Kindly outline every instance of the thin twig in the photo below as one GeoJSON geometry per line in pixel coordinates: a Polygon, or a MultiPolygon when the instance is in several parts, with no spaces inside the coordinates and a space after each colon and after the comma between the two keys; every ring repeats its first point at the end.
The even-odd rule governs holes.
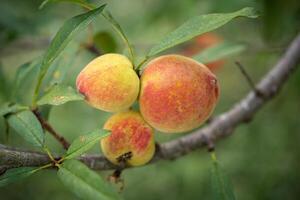
{"type": "Polygon", "coordinates": [[[5,119],[4,121],[5,125],[5,141],[8,142],[9,140],[10,127],[8,122],[6,118],[5,119]]]}
{"type": "Polygon", "coordinates": [[[138,73],[141,71],[141,68],[143,65],[144,64],[148,61],[149,57],[147,55],[137,66],[135,69],[138,73]]]}
{"type": "Polygon", "coordinates": [[[251,89],[259,96],[263,96],[263,95],[256,87],[254,82],[250,76],[247,72],[243,65],[238,61],[235,62],[235,63],[238,67],[241,72],[246,79],[251,89]]]}
{"type": "Polygon", "coordinates": [[[49,123],[45,120],[37,109],[36,109],[32,110],[32,111],[40,122],[43,128],[49,132],[63,147],[63,148],[67,150],[68,149],[70,145],[68,141],[62,136],[57,132],[54,129],[49,123]]]}
{"type": "Polygon", "coordinates": [[[86,44],[88,45],[84,45],[84,48],[95,55],[98,56],[102,55],[102,52],[94,45],[96,44],[86,44]]]}

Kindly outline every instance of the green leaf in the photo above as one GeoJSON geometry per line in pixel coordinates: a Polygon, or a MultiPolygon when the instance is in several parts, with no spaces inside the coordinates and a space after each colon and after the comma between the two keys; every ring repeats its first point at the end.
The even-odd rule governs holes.
{"type": "Polygon", "coordinates": [[[25,79],[32,69],[34,65],[32,62],[28,62],[26,63],[25,63],[18,67],[15,77],[14,82],[15,82],[14,87],[14,91],[16,91],[20,86],[20,85],[24,79],[24,77],[25,79]]]}
{"type": "Polygon", "coordinates": [[[37,99],[38,93],[41,86],[42,81],[50,66],[53,62],[60,54],[71,40],[79,31],[83,29],[94,19],[101,13],[106,5],[105,5],[100,6],[100,7],[90,11],[83,14],[78,15],[70,19],[64,23],[64,24],[59,30],[52,41],[47,51],[43,57],[41,64],[39,78],[38,77],[38,82],[35,89],[35,94],[33,102],[37,99]]]}
{"type": "MultiPolygon", "coordinates": [[[[134,64],[134,55],[133,48],[123,30],[120,25],[113,17],[109,11],[105,10],[102,14],[103,17],[111,24],[113,28],[119,35],[127,47],[130,55],[130,59],[134,64]]],[[[49,2],[68,2],[77,4],[81,6],[90,10],[95,8],[95,5],[93,4],[89,4],[87,1],[83,0],[46,0],[41,4],[40,8],[42,7],[49,2]]]]}
{"type": "Polygon", "coordinates": [[[39,7],[39,9],[45,8],[44,7],[45,5],[49,3],[65,2],[74,3],[79,5],[85,8],[89,9],[93,7],[93,5],[88,3],[86,0],[46,0],[44,1],[43,1],[39,7]]]}
{"type": "Polygon", "coordinates": [[[57,84],[61,84],[67,77],[68,70],[75,65],[77,65],[78,59],[80,60],[80,58],[76,58],[78,55],[78,43],[71,43],[65,48],[64,53],[64,55],[57,58],[55,62],[52,64],[47,73],[43,81],[43,83],[41,91],[48,91],[53,85],[57,84]]]}
{"type": "Polygon", "coordinates": [[[8,114],[15,113],[23,110],[27,110],[30,109],[26,106],[22,106],[18,104],[15,104],[7,102],[8,103],[3,104],[0,108],[0,116],[4,116],[8,114]]]}
{"type": "Polygon", "coordinates": [[[85,13],[76,16],[70,19],[64,23],[64,24],[59,30],[52,41],[49,47],[42,60],[41,71],[44,72],[47,70],[50,65],[55,59],[62,51],[76,34],[77,33],[81,30],[82,30],[94,19],[101,13],[106,5],[105,5],[100,6],[100,7],[85,13]]]}
{"type": "Polygon", "coordinates": [[[230,13],[226,13],[210,14],[197,16],[192,18],[183,24],[164,38],[156,45],[151,49],[147,56],[147,57],[151,57],[165,50],[182,43],[187,41],[201,34],[211,31],[220,27],[237,17],[242,17],[255,18],[258,16],[253,8],[246,7],[242,9],[235,12],[230,13]]]}
{"type": "Polygon", "coordinates": [[[31,143],[33,145],[39,147],[43,147],[44,145],[44,133],[40,123],[34,114],[30,111],[23,111],[8,116],[7,120],[10,126],[21,136],[27,141],[31,143]]]}
{"type": "Polygon", "coordinates": [[[95,143],[99,142],[101,138],[108,136],[110,133],[109,131],[105,130],[96,130],[91,133],[87,135],[81,136],[74,140],[74,141],[70,146],[65,156],[63,157],[66,159],[71,159],[76,157],[79,156],[87,151],[95,145],[95,143]]]}
{"type": "Polygon", "coordinates": [[[213,163],[212,170],[212,181],[213,195],[215,200],[235,200],[235,198],[233,188],[231,183],[229,179],[223,171],[216,158],[214,153],[212,153],[212,159],[213,163]]]}
{"type": "Polygon", "coordinates": [[[40,98],[37,102],[38,105],[44,105],[46,104],[51,105],[55,105],[55,106],[63,104],[70,101],[83,100],[84,98],[84,96],[78,93],[76,90],[69,86],[59,85],[54,85],[54,86],[50,88],[50,89],[44,96],[40,98]]]}
{"type": "Polygon", "coordinates": [[[37,171],[39,170],[39,168],[29,167],[24,167],[20,168],[16,168],[8,170],[5,174],[0,177],[0,187],[2,187],[10,183],[15,182],[19,180],[27,177],[31,175],[37,171]]]}
{"type": "MultiPolygon", "coordinates": [[[[15,100],[21,91],[22,91],[24,83],[26,83],[28,79],[28,77],[34,73],[36,73],[38,69],[40,63],[38,62],[41,61],[37,59],[37,60],[30,62],[25,63],[18,67],[14,80],[14,85],[12,91],[12,96],[15,100]]],[[[26,86],[28,87],[27,83],[26,86]]]]}
{"type": "Polygon", "coordinates": [[[75,193],[79,197],[83,199],[90,200],[112,200],[121,199],[114,189],[104,180],[95,172],[90,169],[85,165],[79,161],[75,160],[68,160],[63,163],[60,167],[58,171],[58,176],[65,186],[75,193]]]}
{"type": "Polygon", "coordinates": [[[224,58],[232,56],[237,54],[240,53],[246,49],[246,46],[242,44],[232,43],[228,42],[225,42],[218,44],[208,48],[203,51],[197,55],[194,56],[194,59],[202,63],[209,63],[213,61],[219,60],[224,58]]]}

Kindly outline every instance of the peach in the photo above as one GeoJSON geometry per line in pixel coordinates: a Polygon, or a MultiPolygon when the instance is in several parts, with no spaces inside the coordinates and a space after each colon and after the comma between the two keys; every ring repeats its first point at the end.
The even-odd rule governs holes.
{"type": "Polygon", "coordinates": [[[122,111],[130,107],[134,102],[137,98],[139,91],[139,79],[136,73],[133,68],[132,64],[127,57],[119,54],[106,54],[92,60],[79,74],[76,81],[77,90],[84,95],[87,102],[92,106],[101,110],[109,112],[115,112],[122,111]]]}
{"type": "Polygon", "coordinates": [[[187,132],[200,126],[211,114],[215,106],[219,96],[219,89],[215,75],[204,65],[190,58],[178,55],[167,55],[156,58],[148,63],[141,77],[141,90],[139,100],[141,114],[148,123],[156,129],[162,132],[171,133],[187,132]]]}
{"type": "MultiPolygon", "coordinates": [[[[221,37],[214,33],[210,32],[203,34],[195,38],[192,44],[184,50],[184,55],[190,57],[195,55],[205,50],[206,49],[223,42],[223,40],[221,37]]],[[[225,62],[224,60],[216,60],[205,64],[211,71],[216,72],[219,68],[223,66],[225,62]]]]}
{"type": "Polygon", "coordinates": [[[114,115],[108,119],[103,128],[111,131],[111,135],[101,140],[101,148],[103,153],[108,160],[115,164],[120,164],[120,159],[123,157],[127,157],[125,161],[127,165],[132,166],[138,166],[142,165],[146,163],[153,157],[155,149],[155,145],[154,141],[153,130],[144,120],[140,114],[140,113],[132,111],[128,111],[126,112],[122,112],[114,115]]]}
{"type": "Polygon", "coordinates": [[[224,41],[223,40],[221,37],[214,33],[210,32],[203,34],[197,37],[196,38],[196,42],[201,49],[207,48],[220,43],[224,41]]]}

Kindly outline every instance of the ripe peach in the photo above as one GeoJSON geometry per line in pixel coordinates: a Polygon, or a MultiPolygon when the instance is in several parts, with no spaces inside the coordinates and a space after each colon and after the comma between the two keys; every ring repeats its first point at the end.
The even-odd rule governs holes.
{"type": "Polygon", "coordinates": [[[204,65],[190,58],[178,55],[165,55],[152,60],[146,67],[141,77],[141,89],[139,101],[141,114],[148,123],[159,131],[169,133],[173,132],[176,133],[189,131],[198,127],[210,116],[215,106],[219,96],[219,89],[215,75],[204,65]]]}
{"type": "MultiPolygon", "coordinates": [[[[201,35],[195,38],[192,44],[184,50],[183,54],[186,56],[190,57],[195,55],[208,48],[221,43],[223,42],[223,39],[219,36],[214,33],[210,32],[201,35]]],[[[210,70],[214,72],[218,69],[224,65],[224,60],[218,60],[208,63],[204,63],[210,70]]]]}
{"type": "Polygon", "coordinates": [[[219,43],[223,42],[223,39],[221,37],[214,33],[210,32],[203,34],[199,36],[196,38],[196,42],[201,49],[202,47],[202,49],[210,47],[219,43]]]}
{"type": "Polygon", "coordinates": [[[133,166],[137,166],[142,165],[146,163],[153,157],[155,149],[155,145],[154,141],[153,130],[144,120],[140,114],[140,113],[132,111],[128,111],[126,112],[122,112],[114,115],[104,124],[104,129],[111,131],[111,135],[101,140],[101,146],[103,153],[108,160],[115,164],[120,164],[120,160],[123,157],[128,157],[124,159],[128,165],[133,166]]]}
{"type": "Polygon", "coordinates": [[[118,54],[106,54],[92,60],[79,74],[76,81],[76,85],[79,92],[85,96],[87,102],[92,106],[101,110],[109,112],[116,112],[124,110],[130,107],[134,102],[137,98],[139,91],[139,79],[136,73],[133,69],[133,65],[125,56],[118,54]]]}

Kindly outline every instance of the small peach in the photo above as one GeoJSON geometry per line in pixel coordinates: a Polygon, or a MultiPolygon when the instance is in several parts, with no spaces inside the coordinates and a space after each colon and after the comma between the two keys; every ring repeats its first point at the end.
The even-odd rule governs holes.
{"type": "Polygon", "coordinates": [[[133,69],[132,63],[125,56],[118,54],[105,54],[91,61],[79,74],[76,81],[76,85],[79,92],[85,96],[87,102],[92,106],[101,110],[109,112],[116,112],[124,110],[130,107],[134,102],[137,98],[139,90],[139,79],[136,73],[133,69]]]}
{"type": "MultiPolygon", "coordinates": [[[[209,32],[199,36],[194,39],[191,45],[190,45],[185,49],[184,50],[183,54],[186,56],[190,57],[195,55],[203,51],[208,48],[212,47],[219,44],[223,42],[223,38],[218,35],[214,33],[210,32],[209,32]]],[[[204,63],[211,71],[215,72],[224,65],[225,61],[222,59],[223,60],[218,60],[207,63],[204,63]]]]}
{"type": "Polygon", "coordinates": [[[219,96],[219,89],[215,75],[204,65],[190,58],[178,55],[167,55],[156,58],[148,63],[141,77],[141,90],[139,100],[141,113],[145,120],[154,128],[162,132],[170,133],[187,132],[200,126],[211,114],[215,106],[219,96]]]}
{"type": "Polygon", "coordinates": [[[115,164],[120,164],[121,160],[125,161],[127,165],[133,166],[137,166],[142,165],[146,163],[153,157],[155,149],[155,145],[154,141],[153,130],[144,120],[141,115],[137,112],[132,111],[122,112],[114,115],[108,119],[103,128],[111,131],[111,135],[101,140],[101,148],[103,153],[108,160],[115,164]]]}

